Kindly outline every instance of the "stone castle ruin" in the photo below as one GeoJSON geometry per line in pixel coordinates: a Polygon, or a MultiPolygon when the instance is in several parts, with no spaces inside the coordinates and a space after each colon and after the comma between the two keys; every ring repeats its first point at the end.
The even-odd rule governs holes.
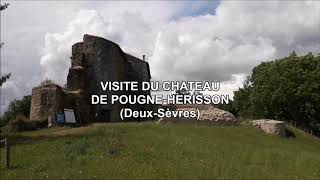
{"type": "Polygon", "coordinates": [[[103,121],[101,122],[120,121],[119,113],[123,106],[137,110],[145,110],[149,108],[145,105],[123,105],[119,104],[97,105],[91,105],[91,94],[98,94],[96,95],[104,94],[109,95],[118,93],[125,94],[150,94],[149,91],[128,92],[102,91],[100,84],[101,81],[127,81],[150,82],[151,76],[148,62],[133,56],[122,51],[119,45],[103,38],[85,34],[83,38],[83,42],[76,43],[72,47],[71,66],[67,78],[67,83],[65,89],[55,84],[47,84],[32,88],[31,108],[30,113],[30,120],[56,119],[57,114],[63,113],[64,108],[73,109],[77,122],[103,121]]]}
{"type": "MultiPolygon", "coordinates": [[[[91,95],[106,95],[109,97],[114,94],[150,95],[150,91],[103,91],[99,82],[114,81],[127,81],[150,82],[151,78],[149,64],[144,59],[140,59],[124,52],[117,44],[103,38],[86,34],[83,38],[83,42],[78,42],[72,46],[71,66],[68,73],[66,87],[62,87],[53,83],[46,83],[32,89],[31,105],[30,112],[30,120],[39,121],[48,120],[48,123],[56,121],[58,114],[63,114],[65,109],[72,109],[74,113],[77,123],[100,122],[116,122],[121,120],[119,115],[122,108],[129,108],[133,110],[150,110],[154,108],[153,106],[136,104],[132,105],[128,104],[124,105],[119,104],[95,105],[91,105],[91,95]]],[[[198,120],[194,119],[176,118],[160,118],[157,123],[164,122],[210,122],[232,124],[238,123],[238,119],[229,112],[214,107],[210,105],[173,105],[176,110],[192,110],[199,109],[200,113],[200,117],[198,120]]],[[[269,120],[252,121],[253,125],[267,133],[276,134],[281,136],[285,136],[285,127],[284,122],[269,120]]]]}

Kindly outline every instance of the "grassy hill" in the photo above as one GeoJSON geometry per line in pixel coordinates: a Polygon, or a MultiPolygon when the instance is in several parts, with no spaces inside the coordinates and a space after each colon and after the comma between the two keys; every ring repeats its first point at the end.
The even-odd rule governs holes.
{"type": "MultiPolygon", "coordinates": [[[[75,128],[60,127],[30,132],[17,133],[10,136],[12,144],[12,163],[13,167],[10,171],[4,169],[3,157],[1,157],[0,174],[0,179],[213,179],[217,178],[224,179],[320,179],[320,140],[291,128],[296,137],[288,138],[282,138],[265,134],[251,127],[239,126],[214,126],[170,124],[159,125],[152,122],[140,123],[95,124],[87,127],[75,128]]],[[[3,147],[0,154],[3,155],[3,147]]]]}

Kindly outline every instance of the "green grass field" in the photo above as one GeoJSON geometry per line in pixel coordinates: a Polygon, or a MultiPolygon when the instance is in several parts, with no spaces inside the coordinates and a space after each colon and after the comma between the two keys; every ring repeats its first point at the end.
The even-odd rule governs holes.
{"type": "MultiPolygon", "coordinates": [[[[2,155],[1,157],[0,180],[11,179],[320,179],[320,140],[291,128],[296,137],[282,138],[265,134],[251,127],[241,126],[209,126],[190,124],[186,125],[180,124],[157,124],[149,122],[139,123],[95,124],[87,127],[77,128],[69,128],[65,127],[46,129],[36,131],[13,134],[9,137],[12,143],[12,169],[5,170],[2,155]]],[[[5,149],[1,148],[1,155],[5,149]]]]}

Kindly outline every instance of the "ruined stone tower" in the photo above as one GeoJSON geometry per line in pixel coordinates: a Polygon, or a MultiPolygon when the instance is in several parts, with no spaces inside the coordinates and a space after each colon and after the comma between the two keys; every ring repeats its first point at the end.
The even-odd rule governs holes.
{"type": "MultiPolygon", "coordinates": [[[[49,101],[59,102],[63,105],[58,106],[54,112],[49,109],[53,107],[44,107],[38,103],[36,108],[36,103],[32,103],[31,109],[42,109],[41,112],[35,110],[31,111],[30,119],[35,119],[47,116],[63,110],[63,108],[70,108],[74,110],[78,120],[82,122],[99,121],[107,122],[120,120],[119,114],[122,107],[120,104],[96,105],[91,105],[91,94],[104,94],[108,95],[120,93],[124,94],[134,94],[131,92],[102,91],[100,84],[101,81],[136,81],[140,82],[145,81],[150,82],[151,77],[150,73],[149,64],[143,60],[123,52],[119,45],[103,38],[86,34],[83,38],[83,42],[76,43],[72,47],[71,66],[67,78],[67,87],[61,91],[63,91],[63,98],[61,103],[59,97],[54,97],[49,101]]],[[[32,92],[32,102],[38,102],[43,93],[34,88],[32,92]]],[[[127,106],[133,109],[144,109],[148,107],[139,105],[127,106]]],[[[145,94],[150,94],[150,92],[146,92],[138,91],[133,93],[145,94]]]]}
{"type": "Polygon", "coordinates": [[[38,87],[34,87],[32,90],[32,97],[31,101],[30,118],[32,120],[43,120],[47,118],[60,112],[58,110],[62,110],[64,105],[63,100],[64,93],[63,92],[61,87],[55,84],[47,84],[38,87]]]}

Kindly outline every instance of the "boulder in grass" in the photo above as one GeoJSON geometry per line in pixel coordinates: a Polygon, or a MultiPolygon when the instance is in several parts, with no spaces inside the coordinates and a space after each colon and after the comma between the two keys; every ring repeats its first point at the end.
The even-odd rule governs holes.
{"type": "Polygon", "coordinates": [[[269,119],[258,119],[260,120],[255,120],[251,121],[252,124],[259,129],[261,129],[263,132],[276,135],[283,137],[287,134],[286,133],[285,122],[284,121],[280,121],[269,119]]]}

